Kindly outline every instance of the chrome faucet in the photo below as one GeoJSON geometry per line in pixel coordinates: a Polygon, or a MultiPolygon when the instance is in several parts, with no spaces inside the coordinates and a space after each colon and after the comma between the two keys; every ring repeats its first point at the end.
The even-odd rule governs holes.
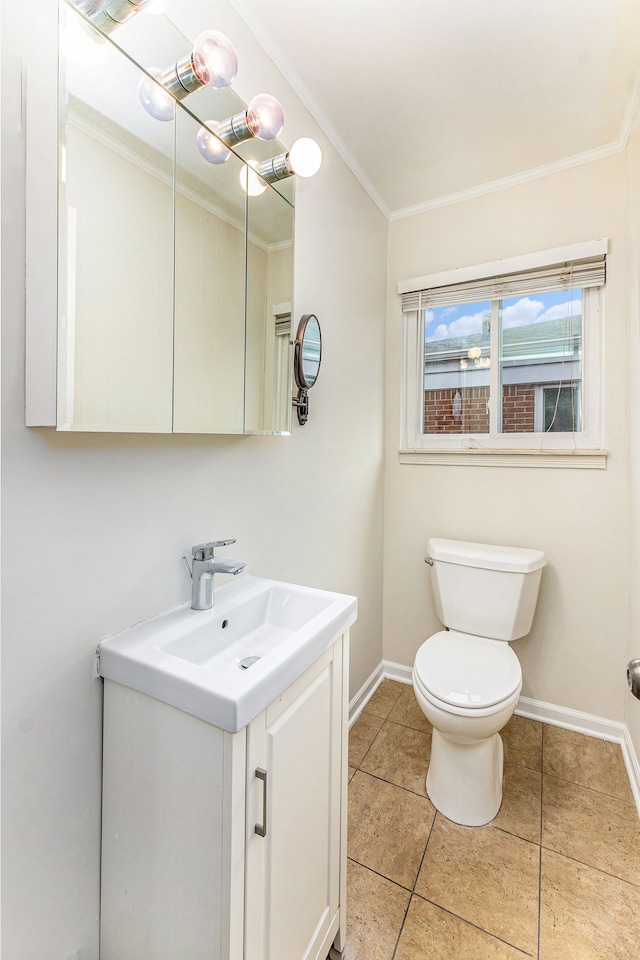
{"type": "Polygon", "coordinates": [[[192,563],[190,571],[192,580],[192,610],[205,610],[213,608],[214,602],[213,578],[216,573],[220,573],[237,575],[246,566],[246,562],[214,557],[215,548],[236,543],[235,538],[199,544],[192,548],[192,563]]]}

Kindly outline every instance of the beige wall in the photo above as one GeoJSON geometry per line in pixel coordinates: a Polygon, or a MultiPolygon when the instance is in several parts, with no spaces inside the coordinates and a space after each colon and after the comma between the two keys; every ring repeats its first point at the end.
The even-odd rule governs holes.
{"type": "Polygon", "coordinates": [[[411,666],[418,645],[438,628],[429,582],[429,569],[423,562],[429,535],[541,548],[549,561],[543,576],[537,614],[531,634],[513,645],[523,665],[525,696],[620,721],[624,720],[626,689],[624,673],[628,646],[629,536],[628,470],[627,331],[629,306],[626,159],[619,155],[467,202],[444,207],[390,224],[388,287],[384,589],[384,659],[411,666]],[[505,467],[400,465],[398,461],[399,429],[401,314],[395,284],[402,279],[601,237],[610,237],[604,343],[606,446],[610,453],[606,471],[505,467]]]}
{"type": "MultiPolygon", "coordinates": [[[[629,192],[629,218],[631,239],[629,257],[629,329],[628,333],[629,369],[634,374],[629,377],[630,463],[630,475],[631,549],[629,602],[630,606],[630,628],[628,638],[628,659],[640,658],[640,422],[640,382],[636,373],[640,364],[640,111],[636,111],[635,122],[627,151],[627,181],[629,192]]],[[[636,756],[640,758],[640,702],[627,693],[626,700],[626,720],[635,749],[636,756]]]]}
{"type": "Polygon", "coordinates": [[[36,0],[3,7],[2,308],[3,465],[2,934],[1,956],[7,960],[96,960],[99,899],[101,684],[93,678],[93,655],[99,639],[186,600],[189,586],[181,556],[196,542],[216,537],[237,537],[228,555],[248,560],[250,572],[358,595],[360,616],[352,631],[352,691],[356,690],[381,660],[382,446],[386,223],[272,65],[229,12],[218,26],[232,36],[246,78],[246,64],[260,76],[252,92],[268,89],[284,103],[288,142],[307,134],[320,140],[326,158],[321,172],[298,190],[295,292],[295,317],[315,311],[322,322],[325,352],[321,375],[311,394],[310,421],[301,429],[295,421],[291,438],[64,434],[24,427],[24,143],[20,123],[20,81],[23,32],[37,17],[36,0]]]}

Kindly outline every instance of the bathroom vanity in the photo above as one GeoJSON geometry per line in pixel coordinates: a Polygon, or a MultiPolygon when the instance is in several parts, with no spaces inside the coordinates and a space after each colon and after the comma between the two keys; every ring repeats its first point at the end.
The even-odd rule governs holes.
{"type": "MultiPolygon", "coordinates": [[[[285,631],[274,612],[263,614],[277,645],[243,672],[238,655],[260,644],[264,623],[247,643],[224,633],[228,666],[237,672],[240,685],[254,673],[254,704],[269,675],[287,677],[287,661],[306,648],[307,665],[244,726],[243,716],[222,718],[228,729],[185,710],[165,700],[180,700],[161,671],[170,669],[177,638],[158,618],[101,644],[100,671],[105,679],[101,960],[325,960],[334,942],[341,951],[345,933],[346,800],[348,625],[355,620],[355,598],[343,597],[342,614],[335,616],[341,594],[325,594],[333,603],[313,615],[317,627],[285,631]],[[146,636],[154,636],[161,670],[144,667],[146,636]],[[133,650],[131,675],[124,678],[121,651],[133,650]],[[321,653],[303,638],[323,633],[321,653]]],[[[236,589],[235,581],[218,592],[231,598],[205,614],[187,610],[172,614],[194,625],[203,616],[208,619],[215,647],[215,631],[225,620],[229,630],[234,597],[251,594],[253,577],[236,589]]],[[[200,639],[196,656],[191,632],[190,661],[176,664],[177,672],[223,676],[225,668],[219,651],[207,660],[200,639]]],[[[272,591],[271,604],[285,596],[272,591]]],[[[206,702],[193,695],[193,705],[206,702]]],[[[233,692],[233,677],[225,685],[233,692]]],[[[283,605],[291,611],[292,597],[283,605]]]]}

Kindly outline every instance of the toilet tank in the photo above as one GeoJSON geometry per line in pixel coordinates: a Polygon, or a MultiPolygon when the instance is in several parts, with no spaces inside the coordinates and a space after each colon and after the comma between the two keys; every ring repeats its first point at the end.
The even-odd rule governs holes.
{"type": "Polygon", "coordinates": [[[546,563],[544,552],[537,550],[433,538],[426,544],[432,562],[432,582],[437,615],[443,624],[453,630],[499,640],[510,641],[526,635],[530,630],[536,605],[542,568],[546,563]]]}

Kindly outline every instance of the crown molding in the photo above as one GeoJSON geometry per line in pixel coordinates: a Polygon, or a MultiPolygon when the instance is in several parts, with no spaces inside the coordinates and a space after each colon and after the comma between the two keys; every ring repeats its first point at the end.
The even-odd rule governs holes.
{"type": "Polygon", "coordinates": [[[456,203],[466,201],[526,183],[611,156],[624,151],[627,145],[640,99],[640,69],[636,72],[623,116],[619,135],[616,141],[591,150],[540,166],[503,178],[481,184],[469,189],[440,197],[418,204],[392,211],[389,218],[392,221],[412,216],[456,203]]]}
{"type": "Polygon", "coordinates": [[[370,179],[349,149],[331,121],[286,55],[262,22],[243,0],[229,0],[231,5],[264,49],[280,72],[331,142],[345,163],[386,219],[390,219],[391,211],[370,179]]]}
{"type": "Polygon", "coordinates": [[[265,50],[285,79],[313,117],[368,195],[387,219],[393,221],[413,216],[456,203],[463,202],[520,185],[612,156],[625,150],[640,101],[640,68],[636,73],[625,108],[618,137],[615,141],[587,151],[461,191],[395,210],[390,208],[351,152],[331,121],[286,55],[265,26],[244,0],[229,0],[230,4],[265,50]]]}

